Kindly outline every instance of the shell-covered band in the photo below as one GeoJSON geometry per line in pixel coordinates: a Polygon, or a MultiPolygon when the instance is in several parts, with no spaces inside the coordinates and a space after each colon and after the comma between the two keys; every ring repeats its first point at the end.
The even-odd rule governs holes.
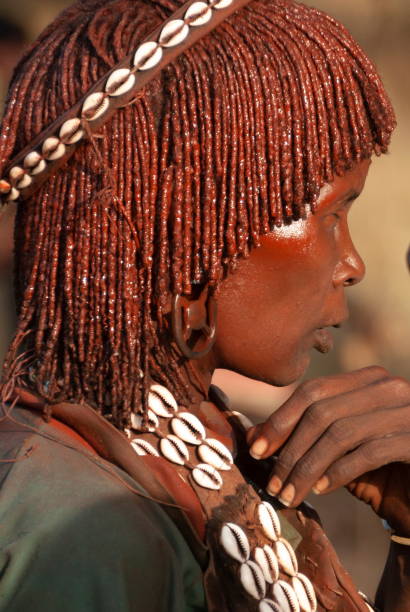
{"type": "Polygon", "coordinates": [[[147,37],[136,49],[113,68],[91,88],[83,98],[43,131],[11,161],[0,181],[0,211],[9,202],[25,199],[37,191],[52,173],[63,165],[85,139],[94,133],[111,117],[115,110],[128,104],[142,88],[173,60],[238,9],[247,4],[250,0],[189,0],[147,37]]]}
{"type": "MultiPolygon", "coordinates": [[[[125,432],[134,451],[140,456],[150,456],[168,461],[194,490],[202,506],[207,520],[213,517],[208,531],[217,530],[217,542],[207,541],[212,550],[214,545],[223,559],[223,579],[234,584],[238,598],[229,609],[239,609],[234,603],[241,604],[241,608],[251,612],[318,612],[318,602],[314,587],[309,577],[300,571],[297,556],[282,527],[281,519],[274,507],[274,500],[264,502],[257,496],[248,498],[239,511],[226,512],[233,491],[238,492],[238,484],[245,482],[237,468],[230,450],[222,441],[207,435],[212,433],[198,416],[179,405],[170,390],[158,383],[152,383],[148,395],[148,423],[144,424],[142,412],[132,413],[130,427],[125,432]],[[226,507],[223,519],[220,513],[222,507],[226,507]]],[[[359,593],[364,603],[355,609],[374,611],[364,594],[359,593]]]]}

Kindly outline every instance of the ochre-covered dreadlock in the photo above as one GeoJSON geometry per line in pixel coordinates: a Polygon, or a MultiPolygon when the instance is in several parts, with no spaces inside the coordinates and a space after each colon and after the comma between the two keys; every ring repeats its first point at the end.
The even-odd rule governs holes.
{"type": "MultiPolygon", "coordinates": [[[[321,186],[365,158],[386,151],[396,119],[375,68],[341,25],[315,9],[283,0],[253,0],[163,71],[132,104],[117,112],[94,141],[82,146],[64,168],[58,171],[36,195],[19,206],[16,231],[16,289],[18,309],[18,329],[5,364],[5,378],[22,344],[32,357],[28,383],[47,399],[86,400],[104,414],[110,413],[118,428],[127,424],[130,412],[142,404],[150,377],[166,385],[184,402],[188,391],[177,358],[161,339],[166,292],[191,294],[195,286],[207,283],[215,288],[226,271],[276,225],[300,218],[315,202],[321,186]]],[[[0,168],[50,123],[79,100],[100,77],[178,7],[170,0],[82,0],[63,13],[43,34],[17,68],[11,87],[1,131],[0,168]]]]}

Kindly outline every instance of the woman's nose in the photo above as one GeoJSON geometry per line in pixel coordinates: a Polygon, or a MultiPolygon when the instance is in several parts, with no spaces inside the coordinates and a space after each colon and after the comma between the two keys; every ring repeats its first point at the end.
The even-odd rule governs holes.
{"type": "Polygon", "coordinates": [[[336,267],[333,281],[335,286],[339,286],[341,285],[345,287],[352,286],[360,282],[365,277],[366,268],[363,260],[356,249],[350,237],[349,236],[341,255],[340,260],[336,267]]]}

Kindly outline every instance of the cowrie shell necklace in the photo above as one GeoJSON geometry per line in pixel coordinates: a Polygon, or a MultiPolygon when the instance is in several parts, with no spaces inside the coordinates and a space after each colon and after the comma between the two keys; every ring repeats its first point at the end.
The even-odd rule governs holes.
{"type": "Polygon", "coordinates": [[[252,597],[256,600],[258,612],[317,612],[317,601],[313,586],[309,579],[303,574],[298,572],[298,566],[296,556],[289,542],[282,536],[279,516],[273,507],[269,503],[264,501],[257,505],[255,520],[272,545],[259,546],[252,550],[245,529],[233,523],[225,523],[222,527],[220,535],[220,544],[228,557],[240,564],[238,574],[242,588],[252,597]],[[280,569],[289,582],[278,577],[280,569]]]}
{"type": "MultiPolygon", "coordinates": [[[[256,609],[262,612],[267,611],[316,612],[317,606],[313,587],[307,577],[298,573],[296,557],[291,546],[281,535],[280,521],[276,512],[268,502],[261,502],[257,507],[256,518],[266,538],[271,541],[272,546],[256,547],[252,550],[244,528],[234,523],[226,523],[222,525],[219,538],[221,546],[226,555],[238,563],[238,579],[245,592],[255,600],[256,609]],[[295,582],[296,589],[291,584],[279,579],[280,569],[295,582]]],[[[152,384],[148,397],[148,411],[145,428],[142,414],[133,414],[131,420],[131,429],[126,432],[131,439],[131,445],[139,456],[147,455],[166,458],[170,463],[190,469],[193,480],[199,487],[219,491],[223,485],[222,473],[231,470],[233,463],[233,458],[229,449],[219,440],[207,437],[206,430],[199,418],[184,409],[180,410],[176,401],[171,392],[164,385],[152,384]],[[158,439],[157,447],[142,438],[134,437],[131,430],[154,434],[158,439]],[[161,432],[160,425],[163,420],[168,421],[172,433],[165,435],[161,432]],[[194,454],[198,458],[199,464],[191,459],[194,454]]]]}
{"type": "MultiPolygon", "coordinates": [[[[317,601],[313,585],[308,577],[298,571],[298,562],[292,546],[282,535],[280,519],[276,511],[270,503],[262,501],[255,506],[255,523],[270,543],[252,548],[244,527],[232,522],[222,524],[219,535],[219,543],[224,553],[239,566],[235,576],[243,591],[255,601],[255,609],[259,612],[317,612],[317,601]]],[[[202,488],[217,491],[221,490],[223,483],[222,473],[231,470],[234,462],[231,452],[221,441],[207,437],[206,430],[199,418],[185,409],[181,410],[171,392],[165,387],[159,384],[153,384],[148,395],[148,416],[145,427],[142,414],[133,414],[131,420],[131,429],[126,432],[136,453],[141,456],[148,455],[164,458],[175,465],[182,466],[189,469],[195,483],[202,488]],[[158,440],[157,448],[145,439],[134,436],[133,431],[153,434],[158,440]],[[172,433],[165,435],[161,432],[160,425],[164,420],[169,423],[172,433]],[[200,463],[191,460],[194,454],[200,463]]]]}
{"type": "Polygon", "coordinates": [[[183,466],[191,470],[192,478],[197,485],[203,488],[213,490],[220,490],[223,484],[223,479],[219,471],[229,471],[233,463],[233,458],[229,449],[219,440],[207,437],[206,430],[199,418],[184,409],[180,410],[176,401],[171,392],[164,386],[154,383],[150,388],[148,396],[148,415],[147,424],[144,429],[144,420],[142,414],[133,414],[131,418],[131,427],[134,431],[153,433],[159,440],[157,449],[149,442],[140,440],[132,436],[132,430],[125,431],[132,440],[131,444],[138,455],[144,455],[161,456],[176,465],[183,466]],[[160,431],[160,425],[164,420],[168,422],[173,433],[165,435],[160,431]],[[195,454],[197,461],[191,459],[195,454]]]}

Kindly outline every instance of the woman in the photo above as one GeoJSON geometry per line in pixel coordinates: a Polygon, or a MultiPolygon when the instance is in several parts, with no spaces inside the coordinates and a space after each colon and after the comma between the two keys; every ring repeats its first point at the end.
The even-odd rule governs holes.
{"type": "Polygon", "coordinates": [[[395,532],[390,559],[376,602],[383,611],[405,611],[410,589],[408,577],[409,502],[407,493],[410,384],[377,367],[305,383],[266,423],[245,433],[210,380],[215,367],[225,367],[274,385],[289,385],[305,371],[312,347],[325,353],[332,347],[329,329],[347,318],[344,290],[362,279],[365,268],[350,239],[346,214],[364,186],[372,154],[385,152],[396,120],[375,68],[340,24],[315,10],[283,0],[176,5],[168,1],[86,0],[65,11],[44,33],[19,65],[11,85],[2,131],[1,150],[4,201],[21,198],[16,228],[18,327],[5,364],[3,388],[3,563],[1,603],[4,609],[147,610],[365,610],[369,609],[340,565],[311,508],[301,503],[312,486],[320,493],[344,485],[385,519],[395,532]]]}

